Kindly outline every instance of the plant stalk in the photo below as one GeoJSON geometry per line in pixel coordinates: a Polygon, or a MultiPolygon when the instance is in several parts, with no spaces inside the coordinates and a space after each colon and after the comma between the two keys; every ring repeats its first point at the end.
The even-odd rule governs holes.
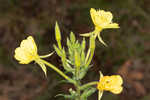
{"type": "Polygon", "coordinates": [[[76,100],[81,100],[81,96],[80,85],[80,81],[77,81],[76,86],[76,90],[78,95],[77,96],[76,100]]]}
{"type": "Polygon", "coordinates": [[[93,85],[97,85],[99,83],[96,81],[92,81],[94,82],[90,82],[81,86],[80,89],[81,90],[83,90],[88,87],[93,85]]]}
{"type": "Polygon", "coordinates": [[[53,69],[54,70],[63,77],[70,82],[74,84],[76,84],[76,82],[66,75],[60,70],[55,66],[46,61],[42,59],[40,60],[49,67],[53,69]]]}

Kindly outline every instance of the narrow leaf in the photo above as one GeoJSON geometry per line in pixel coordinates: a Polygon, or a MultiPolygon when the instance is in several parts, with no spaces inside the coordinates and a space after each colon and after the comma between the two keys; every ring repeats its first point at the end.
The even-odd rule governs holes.
{"type": "Polygon", "coordinates": [[[74,54],[75,58],[75,66],[78,67],[80,66],[80,62],[81,62],[80,60],[80,56],[78,52],[76,50],[75,52],[75,56],[74,54]]]}
{"type": "Polygon", "coordinates": [[[90,48],[91,50],[95,49],[95,38],[96,37],[92,36],[90,38],[90,48]]]}
{"type": "Polygon", "coordinates": [[[55,29],[55,36],[57,41],[60,41],[61,39],[61,35],[58,23],[57,22],[56,20],[55,29]]]}
{"type": "Polygon", "coordinates": [[[74,43],[76,39],[74,33],[72,31],[70,34],[70,39],[72,43],[74,43]]]}
{"type": "Polygon", "coordinates": [[[62,57],[62,53],[60,49],[56,47],[58,46],[54,45],[53,46],[58,56],[62,57]]]}

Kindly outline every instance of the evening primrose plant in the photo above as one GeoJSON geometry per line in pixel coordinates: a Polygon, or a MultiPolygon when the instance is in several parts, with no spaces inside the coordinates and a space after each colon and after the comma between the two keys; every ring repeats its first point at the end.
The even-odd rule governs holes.
{"type": "Polygon", "coordinates": [[[69,90],[69,94],[59,94],[56,96],[63,96],[65,99],[70,100],[88,100],[88,97],[98,90],[98,100],[101,100],[104,91],[109,91],[115,94],[117,94],[121,93],[123,89],[122,84],[123,84],[123,80],[120,75],[103,76],[102,72],[100,70],[100,77],[99,81],[95,81],[84,84],[80,81],[84,78],[88,71],[88,70],[91,66],[91,62],[94,55],[95,47],[95,40],[97,36],[102,44],[106,45],[103,41],[100,36],[100,34],[103,29],[114,28],[119,28],[119,26],[117,23],[113,23],[112,20],[113,16],[111,12],[107,12],[103,10],[96,10],[93,8],[91,8],[90,12],[92,20],[95,26],[95,30],[92,32],[84,34],[80,34],[83,36],[88,36],[89,38],[89,46],[87,46],[87,44],[85,40],[85,38],[83,38],[81,42],[78,41],[75,36],[73,32],[70,32],[70,35],[68,39],[67,37],[67,48],[64,47],[61,43],[61,34],[58,23],[56,21],[55,30],[55,35],[57,43],[53,45],[54,49],[56,53],[60,58],[62,63],[63,69],[64,67],[65,72],[62,71],[57,67],[51,63],[44,60],[44,58],[49,57],[53,54],[53,52],[49,54],[42,56],[41,57],[38,53],[38,49],[33,37],[28,35],[27,39],[23,40],[18,48],[15,49],[15,53],[14,58],[19,61],[20,64],[28,64],[33,61],[39,65],[42,69],[45,75],[46,77],[47,75],[47,71],[46,67],[49,67],[55,71],[64,78],[66,82],[73,84],[75,87],[75,89],[70,88],[69,90]]]}

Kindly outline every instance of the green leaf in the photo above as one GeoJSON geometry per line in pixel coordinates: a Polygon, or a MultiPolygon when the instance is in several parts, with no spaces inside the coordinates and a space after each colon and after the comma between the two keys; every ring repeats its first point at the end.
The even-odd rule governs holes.
{"type": "Polygon", "coordinates": [[[84,100],[85,100],[90,96],[96,91],[96,88],[90,87],[92,88],[88,88],[85,90],[84,91],[81,96],[81,99],[84,100]]]}
{"type": "Polygon", "coordinates": [[[76,91],[75,91],[71,88],[69,89],[70,95],[63,94],[59,94],[54,97],[61,96],[62,96],[66,99],[69,99],[74,100],[74,99],[77,95],[76,91]]]}
{"type": "Polygon", "coordinates": [[[56,47],[58,46],[54,45],[53,46],[58,56],[62,57],[62,53],[60,49],[56,47]]]}
{"type": "Polygon", "coordinates": [[[84,65],[85,63],[85,53],[86,43],[85,38],[84,38],[81,45],[82,50],[81,51],[81,61],[84,65]]]}
{"type": "Polygon", "coordinates": [[[72,43],[75,43],[76,38],[75,37],[74,33],[72,31],[70,34],[70,39],[72,43]]]}
{"type": "Polygon", "coordinates": [[[96,37],[92,36],[90,38],[90,49],[93,50],[95,49],[95,38],[96,37]]]}
{"type": "Polygon", "coordinates": [[[61,42],[61,33],[57,22],[56,20],[55,31],[55,35],[57,43],[59,48],[62,49],[61,42]]]}
{"type": "Polygon", "coordinates": [[[75,53],[74,58],[75,56],[74,60],[75,58],[75,65],[76,67],[80,67],[80,61],[81,63],[80,58],[80,56],[78,52],[76,50],[75,53]]]}
{"type": "Polygon", "coordinates": [[[83,51],[84,49],[85,51],[86,43],[85,38],[83,38],[81,46],[83,51]]]}
{"type": "Polygon", "coordinates": [[[84,77],[88,71],[88,69],[92,66],[90,65],[86,67],[85,66],[81,66],[80,74],[79,75],[79,79],[85,78],[84,77]]]}
{"type": "Polygon", "coordinates": [[[67,38],[67,46],[69,47],[71,44],[69,38],[67,38]]]}
{"type": "Polygon", "coordinates": [[[61,39],[61,34],[58,23],[57,22],[56,20],[55,29],[55,36],[57,41],[60,41],[61,39]]]}
{"type": "Polygon", "coordinates": [[[81,79],[84,78],[85,75],[85,76],[88,70],[88,67],[85,69],[83,65],[81,68],[83,69],[80,70],[79,79],[81,79]],[[83,68],[82,67],[83,67],[83,68]]]}
{"type": "Polygon", "coordinates": [[[66,62],[63,62],[63,66],[66,71],[66,72],[70,72],[74,73],[74,69],[66,62]]]}
{"type": "Polygon", "coordinates": [[[60,94],[56,95],[55,97],[61,96],[65,98],[66,99],[73,99],[75,97],[72,95],[60,94]]]}
{"type": "Polygon", "coordinates": [[[81,61],[84,65],[85,63],[85,52],[83,50],[81,53],[81,61]]]}
{"type": "Polygon", "coordinates": [[[66,53],[64,47],[62,50],[62,54],[65,59],[66,57],[66,53]]]}

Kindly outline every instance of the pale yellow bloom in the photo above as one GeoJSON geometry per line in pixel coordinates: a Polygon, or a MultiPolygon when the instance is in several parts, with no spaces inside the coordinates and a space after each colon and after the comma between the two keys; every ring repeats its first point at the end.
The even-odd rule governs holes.
{"type": "Polygon", "coordinates": [[[92,20],[95,26],[95,30],[94,31],[89,33],[81,34],[81,36],[88,36],[86,37],[93,35],[94,35],[96,39],[97,36],[99,40],[102,44],[106,45],[106,44],[102,39],[100,35],[100,33],[103,29],[114,28],[119,28],[119,25],[116,23],[114,23],[112,22],[113,16],[111,12],[107,12],[103,10],[96,10],[93,8],[91,8],[90,13],[92,20]]]}
{"type": "Polygon", "coordinates": [[[97,86],[97,89],[101,91],[109,91],[115,94],[118,94],[122,92],[123,88],[122,86],[123,82],[123,81],[120,75],[114,75],[110,76],[106,76],[100,77],[100,80],[97,86]]]}
{"type": "Polygon", "coordinates": [[[37,53],[37,47],[35,42],[32,36],[28,36],[30,37],[27,37],[27,39],[23,40],[20,45],[21,46],[15,49],[15,53],[14,58],[19,61],[20,64],[28,64],[33,61],[34,61],[38,64],[39,64],[43,71],[44,71],[44,72],[46,76],[47,70],[45,65],[42,61],[41,58],[46,58],[52,55],[53,53],[53,52],[47,55],[41,56],[40,57],[37,53]]]}
{"type": "Polygon", "coordinates": [[[95,27],[96,30],[101,31],[102,29],[109,28],[119,28],[118,24],[116,23],[114,23],[112,22],[113,16],[111,12],[107,12],[103,10],[97,10],[97,11],[93,8],[91,8],[90,12],[93,23],[94,23],[95,27]]]}
{"type": "Polygon", "coordinates": [[[21,42],[20,47],[16,48],[15,51],[15,56],[14,54],[15,59],[19,61],[20,64],[27,64],[33,61],[34,60],[38,59],[39,57],[37,53],[37,47],[34,40],[32,36],[29,36],[29,37],[21,42]]]}

